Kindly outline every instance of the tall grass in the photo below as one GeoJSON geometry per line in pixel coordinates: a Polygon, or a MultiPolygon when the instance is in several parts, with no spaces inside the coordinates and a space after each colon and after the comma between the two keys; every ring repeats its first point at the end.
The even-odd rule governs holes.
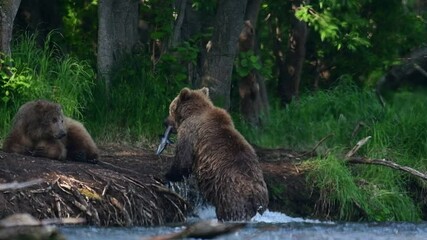
{"type": "Polygon", "coordinates": [[[25,69],[29,70],[28,74],[32,77],[29,90],[25,97],[18,100],[18,102],[42,98],[48,99],[62,104],[64,111],[67,115],[82,117],[82,111],[92,99],[91,95],[95,77],[95,74],[88,62],[79,60],[67,55],[63,54],[51,39],[53,32],[48,35],[43,46],[37,46],[36,41],[36,36],[24,34],[17,38],[16,43],[13,48],[13,58],[18,69],[25,69]]]}
{"type": "Polygon", "coordinates": [[[0,114],[1,119],[0,136],[4,137],[9,129],[11,120],[19,107],[24,103],[31,100],[40,99],[45,99],[57,102],[61,104],[66,115],[81,119],[84,119],[83,111],[92,99],[92,91],[95,75],[93,69],[88,63],[63,54],[58,47],[49,39],[54,33],[50,33],[43,46],[37,46],[36,36],[24,34],[20,35],[13,43],[12,49],[13,69],[14,75],[19,76],[19,80],[27,85],[27,87],[9,87],[9,101],[0,103],[3,105],[0,114]]]}
{"type": "Polygon", "coordinates": [[[416,202],[407,193],[407,189],[403,183],[404,179],[401,173],[383,167],[365,166],[348,166],[342,158],[335,154],[331,154],[323,158],[318,158],[309,163],[313,166],[308,176],[308,182],[320,189],[320,197],[316,210],[324,215],[331,212],[340,220],[386,221],[416,221],[420,219],[421,214],[416,202]]]}
{"type": "Polygon", "coordinates": [[[378,119],[382,118],[384,114],[384,110],[376,99],[372,91],[362,91],[347,79],[343,79],[336,87],[330,90],[319,91],[301,96],[300,100],[293,102],[284,109],[277,102],[273,104],[270,117],[262,128],[255,129],[238,121],[236,124],[250,141],[256,144],[267,147],[286,146],[293,149],[305,150],[315,145],[318,141],[327,136],[332,135],[323,145],[323,149],[342,147],[351,147],[358,137],[362,138],[364,133],[357,132],[358,136],[353,136],[354,131],[360,123],[364,126],[371,125],[378,119]]]}

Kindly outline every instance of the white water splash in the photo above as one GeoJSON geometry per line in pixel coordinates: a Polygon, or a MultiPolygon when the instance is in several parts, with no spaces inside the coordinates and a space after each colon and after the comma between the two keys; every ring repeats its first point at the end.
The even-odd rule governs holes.
{"type": "MultiPolygon", "coordinates": [[[[285,223],[298,222],[319,223],[325,223],[325,222],[317,220],[299,218],[287,216],[288,215],[278,212],[270,211],[267,209],[262,215],[258,213],[252,218],[250,222],[259,223],[285,223]]],[[[195,211],[195,215],[198,217],[193,218],[193,220],[198,219],[205,220],[209,220],[216,219],[216,217],[215,208],[211,205],[206,205],[208,206],[204,206],[197,208],[195,211]]]]}
{"type": "Polygon", "coordinates": [[[287,215],[283,213],[270,211],[267,209],[262,215],[258,213],[251,219],[251,222],[255,222],[276,223],[281,223],[300,222],[319,223],[322,221],[316,220],[308,219],[293,217],[287,216],[287,215]]]}
{"type": "Polygon", "coordinates": [[[196,215],[195,219],[207,220],[216,219],[216,217],[215,208],[211,205],[204,205],[195,209],[194,214],[196,215]]]}

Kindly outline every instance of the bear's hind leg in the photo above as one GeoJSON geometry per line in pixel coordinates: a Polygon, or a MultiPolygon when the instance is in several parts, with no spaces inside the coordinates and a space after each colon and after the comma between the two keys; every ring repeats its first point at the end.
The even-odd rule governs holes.
{"type": "Polygon", "coordinates": [[[12,153],[12,152],[21,154],[26,155],[31,155],[32,145],[32,143],[30,139],[24,135],[19,133],[11,133],[6,139],[3,144],[3,151],[12,153]]]}
{"type": "Polygon", "coordinates": [[[99,151],[96,145],[91,136],[83,125],[83,124],[73,119],[66,117],[65,122],[66,120],[67,131],[66,142],[66,146],[68,153],[67,158],[75,161],[95,163],[98,161],[97,159],[99,155],[99,151]]]}

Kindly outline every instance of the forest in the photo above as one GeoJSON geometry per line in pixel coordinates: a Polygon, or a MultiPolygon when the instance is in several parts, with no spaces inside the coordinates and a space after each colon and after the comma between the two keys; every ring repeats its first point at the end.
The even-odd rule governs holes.
{"type": "MultiPolygon", "coordinates": [[[[164,130],[164,123],[170,103],[183,87],[197,88],[208,87],[215,105],[224,108],[232,115],[235,126],[252,145],[267,149],[286,149],[312,153],[311,157],[299,163],[302,168],[309,169],[305,179],[307,185],[320,190],[312,214],[327,219],[365,221],[418,221],[427,219],[427,180],[407,172],[373,164],[354,164],[344,156],[362,139],[367,140],[354,154],[364,161],[384,160],[419,171],[422,175],[427,172],[427,2],[422,0],[307,0],[274,1],[270,0],[124,0],[120,1],[108,0],[2,0],[0,5],[0,143],[4,140],[16,111],[25,102],[41,98],[61,103],[65,114],[83,122],[99,146],[110,144],[155,149],[164,130]]],[[[280,201],[285,189],[280,184],[269,187],[271,200],[280,201]]]]}

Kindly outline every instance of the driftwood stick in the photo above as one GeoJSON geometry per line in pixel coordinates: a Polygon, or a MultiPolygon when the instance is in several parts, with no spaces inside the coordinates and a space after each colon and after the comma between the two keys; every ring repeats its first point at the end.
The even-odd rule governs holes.
{"type": "Polygon", "coordinates": [[[360,164],[370,164],[386,166],[394,169],[403,171],[411,174],[420,178],[424,180],[427,180],[427,175],[419,171],[409,167],[400,165],[394,162],[384,159],[368,159],[357,157],[359,158],[351,158],[347,160],[349,163],[360,164]]]}
{"type": "Polygon", "coordinates": [[[40,179],[29,180],[31,181],[22,182],[20,183],[16,181],[9,183],[0,184],[0,191],[9,190],[21,189],[24,188],[39,184],[43,182],[43,180],[41,179],[40,179]]]}
{"type": "Polygon", "coordinates": [[[359,142],[344,156],[348,159],[352,157],[365,143],[366,145],[366,142],[372,137],[370,136],[367,137],[359,141],[359,142]]]}
{"type": "Polygon", "coordinates": [[[415,63],[413,64],[415,69],[419,71],[420,73],[426,77],[427,77],[427,73],[422,67],[415,63]]]}

